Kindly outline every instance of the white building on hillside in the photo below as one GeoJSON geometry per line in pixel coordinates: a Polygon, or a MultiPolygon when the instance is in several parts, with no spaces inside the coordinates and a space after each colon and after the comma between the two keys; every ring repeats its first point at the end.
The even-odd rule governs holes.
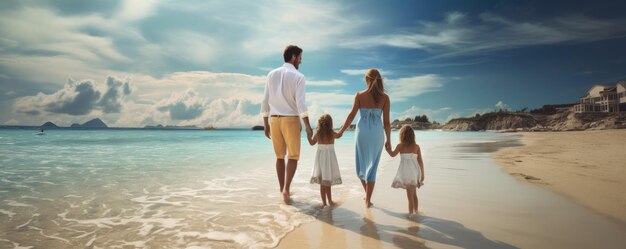
{"type": "Polygon", "coordinates": [[[579,103],[573,107],[576,113],[586,112],[619,112],[621,111],[626,112],[626,81],[620,81],[615,86],[607,85],[595,85],[589,90],[585,96],[581,97],[579,103]]]}

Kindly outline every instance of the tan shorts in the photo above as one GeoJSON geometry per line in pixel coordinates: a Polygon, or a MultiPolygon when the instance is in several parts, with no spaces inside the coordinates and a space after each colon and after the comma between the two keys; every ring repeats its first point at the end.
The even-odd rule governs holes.
{"type": "Polygon", "coordinates": [[[301,124],[298,115],[293,117],[270,117],[270,132],[272,141],[276,156],[279,159],[284,159],[286,153],[288,152],[288,159],[297,160],[299,159],[301,140],[301,124]]]}

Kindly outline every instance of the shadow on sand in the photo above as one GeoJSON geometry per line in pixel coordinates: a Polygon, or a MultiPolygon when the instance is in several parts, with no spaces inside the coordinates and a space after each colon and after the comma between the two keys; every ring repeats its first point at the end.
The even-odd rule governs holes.
{"type": "MultiPolygon", "coordinates": [[[[420,214],[417,220],[416,227],[419,223],[419,227],[413,229],[417,232],[413,235],[425,240],[464,248],[506,249],[513,249],[518,247],[499,241],[491,240],[487,238],[480,232],[466,227],[462,224],[458,222],[429,216],[420,214]]],[[[406,218],[406,214],[400,213],[378,208],[388,215],[400,218],[406,218]]]]}
{"type": "MultiPolygon", "coordinates": [[[[377,241],[383,241],[394,245],[400,248],[430,248],[426,245],[428,241],[464,248],[499,249],[513,249],[518,247],[502,242],[488,239],[481,232],[468,228],[457,222],[429,216],[421,215],[417,218],[417,221],[409,220],[404,213],[399,213],[376,207],[372,210],[368,209],[364,214],[359,214],[340,206],[336,206],[332,208],[320,208],[315,212],[305,212],[321,221],[339,228],[359,234],[373,239],[377,241]],[[376,211],[380,211],[384,214],[406,220],[406,226],[400,226],[374,223],[376,211]]],[[[384,247],[370,244],[363,246],[371,248],[384,247]]]]}

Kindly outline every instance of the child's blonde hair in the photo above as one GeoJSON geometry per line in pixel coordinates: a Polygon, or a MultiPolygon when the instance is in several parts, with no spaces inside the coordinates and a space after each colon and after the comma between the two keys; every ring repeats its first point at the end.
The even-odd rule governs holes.
{"type": "Polygon", "coordinates": [[[411,126],[409,125],[403,125],[400,130],[399,133],[399,139],[401,144],[415,144],[415,135],[413,130],[411,126]]]}
{"type": "Polygon", "coordinates": [[[317,124],[316,131],[316,135],[320,138],[331,139],[334,137],[333,124],[332,117],[328,114],[324,114],[319,117],[317,124]]]}

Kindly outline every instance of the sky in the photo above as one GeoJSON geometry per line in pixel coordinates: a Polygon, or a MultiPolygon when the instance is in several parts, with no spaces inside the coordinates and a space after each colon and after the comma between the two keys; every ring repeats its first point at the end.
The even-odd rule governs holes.
{"type": "Polygon", "coordinates": [[[332,114],[336,124],[342,124],[350,110],[356,92],[365,89],[364,72],[371,67],[381,70],[386,90],[391,100],[391,119],[398,119],[426,115],[432,120],[443,123],[453,118],[470,116],[499,109],[517,110],[538,108],[545,104],[575,103],[593,84],[613,84],[626,78],[626,2],[618,1],[238,1],[157,1],[153,0],[31,1],[0,1],[0,125],[40,125],[49,120],[63,127],[97,118],[114,127],[141,127],[155,124],[210,126],[222,128],[245,128],[261,124],[260,107],[267,72],[283,64],[282,51],[291,43],[304,49],[300,71],[306,76],[306,101],[313,122],[323,113],[332,114]]]}

